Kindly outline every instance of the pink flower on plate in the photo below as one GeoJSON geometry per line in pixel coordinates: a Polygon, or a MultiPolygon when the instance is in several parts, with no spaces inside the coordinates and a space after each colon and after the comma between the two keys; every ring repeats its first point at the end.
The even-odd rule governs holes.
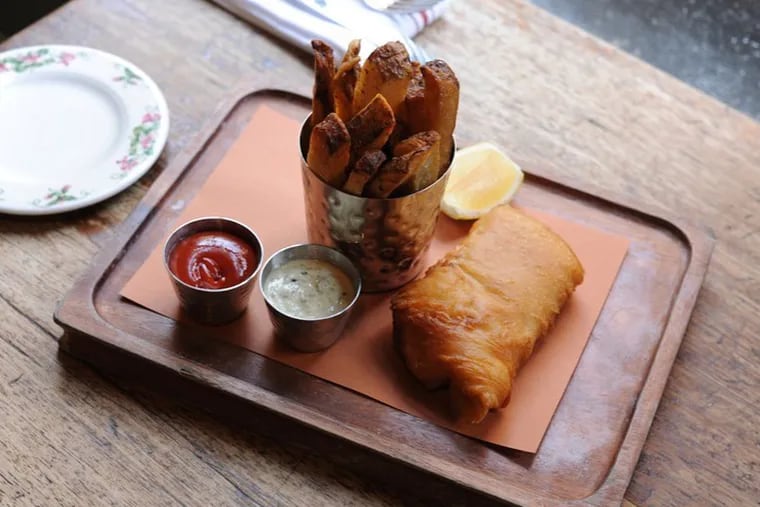
{"type": "Polygon", "coordinates": [[[0,73],[8,71],[8,69],[4,62],[0,62],[0,73]]]}
{"type": "Polygon", "coordinates": [[[39,55],[31,53],[26,54],[23,58],[22,56],[22,61],[29,62],[35,62],[39,59],[39,55]]]}
{"type": "Polygon", "coordinates": [[[128,156],[124,156],[124,157],[116,162],[116,163],[122,171],[128,171],[132,169],[136,165],[136,161],[128,156]]]}
{"type": "Polygon", "coordinates": [[[148,123],[152,123],[152,122],[160,120],[161,116],[159,113],[147,113],[142,117],[142,122],[143,124],[148,123]]]}
{"type": "Polygon", "coordinates": [[[62,64],[66,66],[77,57],[74,53],[64,52],[59,55],[59,59],[62,64]]]}
{"type": "Polygon", "coordinates": [[[153,144],[154,140],[153,135],[149,134],[141,139],[140,143],[144,150],[148,148],[153,144]]]}
{"type": "Polygon", "coordinates": [[[71,187],[71,185],[69,184],[67,184],[62,187],[60,192],[62,193],[66,193],[71,187]]]}

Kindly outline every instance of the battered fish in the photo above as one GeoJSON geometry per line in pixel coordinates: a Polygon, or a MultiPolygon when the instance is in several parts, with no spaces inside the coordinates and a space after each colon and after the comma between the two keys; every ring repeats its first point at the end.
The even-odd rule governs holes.
{"type": "Polygon", "coordinates": [[[516,373],[530,356],[537,340],[546,333],[568,298],[584,278],[583,268],[572,250],[561,238],[543,224],[508,205],[496,208],[476,222],[464,242],[428,270],[424,277],[410,283],[392,297],[395,342],[410,371],[427,387],[432,389],[448,385],[452,407],[458,418],[475,423],[480,422],[490,410],[507,405],[516,373]]]}

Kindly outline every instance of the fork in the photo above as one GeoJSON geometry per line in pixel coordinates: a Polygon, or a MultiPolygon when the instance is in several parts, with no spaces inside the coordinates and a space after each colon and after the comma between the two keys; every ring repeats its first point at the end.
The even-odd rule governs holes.
{"type": "Polygon", "coordinates": [[[391,14],[399,14],[422,11],[431,8],[442,1],[440,0],[363,0],[367,6],[374,10],[391,14]]]}
{"type": "Polygon", "coordinates": [[[408,50],[410,59],[414,61],[417,61],[423,64],[429,61],[430,58],[425,50],[417,44],[409,37],[400,32],[400,36],[402,37],[402,41],[408,50]]]}

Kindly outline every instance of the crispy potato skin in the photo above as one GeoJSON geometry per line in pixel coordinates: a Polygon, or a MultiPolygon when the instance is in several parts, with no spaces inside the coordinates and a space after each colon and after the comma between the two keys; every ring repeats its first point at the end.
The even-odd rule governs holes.
{"type": "Polygon", "coordinates": [[[405,47],[399,42],[390,42],[373,50],[362,67],[356,86],[353,101],[353,111],[359,111],[378,94],[383,95],[396,115],[406,95],[408,86],[412,76],[412,65],[405,47]]]}
{"type": "Polygon", "coordinates": [[[334,109],[336,113],[344,122],[348,122],[354,114],[353,107],[353,98],[356,85],[361,68],[359,55],[361,46],[359,39],[351,41],[351,42],[333,78],[332,87],[334,109]]]}
{"type": "Polygon", "coordinates": [[[443,60],[435,60],[422,64],[410,61],[406,48],[399,42],[389,42],[375,49],[362,65],[360,58],[361,43],[359,39],[351,41],[336,70],[334,51],[321,40],[311,41],[314,52],[314,80],[311,121],[313,142],[307,158],[314,171],[325,181],[350,193],[379,197],[398,196],[415,192],[430,185],[442,174],[451,158],[459,97],[459,83],[452,69],[443,60]],[[381,161],[379,150],[384,154],[381,161]]]}
{"type": "Polygon", "coordinates": [[[424,96],[424,82],[421,71],[421,63],[412,61],[411,77],[403,103],[400,105],[397,120],[398,126],[392,137],[398,141],[415,133],[411,131],[409,124],[410,117],[414,112],[422,107],[424,96]]]}
{"type": "Polygon", "coordinates": [[[395,116],[389,104],[383,95],[378,94],[346,124],[352,141],[352,153],[351,162],[357,161],[366,150],[377,150],[383,148],[395,126],[395,116]]]}
{"type": "Polygon", "coordinates": [[[356,195],[362,195],[365,186],[370,179],[375,175],[387,158],[385,154],[380,150],[369,150],[359,158],[350,172],[347,180],[343,187],[343,191],[356,195]]]}
{"type": "Polygon", "coordinates": [[[350,156],[350,148],[351,140],[347,128],[335,113],[330,113],[326,118],[312,129],[307,157],[307,162],[309,166],[321,179],[334,186],[339,187],[343,184],[350,156]]]}
{"type": "Polygon", "coordinates": [[[394,149],[394,156],[400,156],[418,150],[426,150],[426,155],[419,165],[415,166],[412,172],[401,187],[397,190],[404,193],[411,193],[416,192],[430,185],[438,178],[439,165],[440,134],[433,130],[418,133],[398,143],[394,149]]]}
{"type": "Polygon", "coordinates": [[[428,145],[413,150],[403,155],[392,158],[385,163],[366,187],[366,194],[370,197],[386,198],[402,187],[407,181],[414,177],[419,170],[423,167],[430,154],[432,147],[428,145]]]}
{"type": "Polygon", "coordinates": [[[314,72],[315,78],[313,88],[311,123],[313,127],[320,123],[334,109],[333,100],[333,77],[335,73],[334,53],[331,47],[322,41],[314,39],[311,43],[313,49],[314,59],[314,72]]]}
{"type": "Polygon", "coordinates": [[[425,64],[420,68],[424,86],[422,96],[417,92],[409,97],[405,104],[408,108],[407,115],[407,122],[411,133],[415,133],[428,130],[433,130],[439,133],[441,138],[439,159],[440,163],[439,172],[447,165],[450,158],[453,145],[453,134],[456,122],[459,98],[459,83],[452,69],[443,60],[435,60],[425,64]]]}
{"type": "Polygon", "coordinates": [[[400,156],[420,148],[430,146],[440,140],[440,135],[435,131],[431,130],[417,133],[397,143],[393,150],[394,156],[400,156]]]}

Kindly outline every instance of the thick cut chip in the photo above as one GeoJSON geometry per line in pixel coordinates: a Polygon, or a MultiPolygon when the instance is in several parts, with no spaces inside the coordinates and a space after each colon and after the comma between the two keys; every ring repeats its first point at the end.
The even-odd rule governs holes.
{"type": "Polygon", "coordinates": [[[335,71],[334,54],[332,48],[321,40],[313,40],[311,43],[314,54],[314,73],[315,77],[313,90],[311,124],[313,128],[334,110],[332,84],[335,71]]]}
{"type": "Polygon", "coordinates": [[[421,99],[416,94],[410,99],[412,104],[406,103],[409,108],[407,121],[410,132],[415,133],[433,129],[440,134],[440,170],[447,165],[451,157],[451,152],[453,145],[453,134],[455,126],[459,99],[459,83],[454,73],[445,61],[435,60],[422,65],[421,72],[424,83],[423,95],[421,99]]]}
{"type": "Polygon", "coordinates": [[[345,122],[349,121],[353,115],[353,97],[361,66],[359,53],[361,47],[359,39],[351,41],[333,78],[332,86],[334,111],[345,122]]]}
{"type": "Polygon", "coordinates": [[[387,158],[385,154],[379,150],[371,150],[366,152],[359,158],[350,172],[347,180],[343,187],[343,191],[356,195],[361,195],[368,181],[375,175],[387,158]]]}
{"type": "Polygon", "coordinates": [[[389,104],[382,95],[378,94],[345,125],[351,137],[351,162],[359,159],[365,151],[381,149],[387,141],[395,125],[395,116],[389,104]]]}
{"type": "Polygon", "coordinates": [[[366,193],[368,197],[387,198],[408,181],[414,178],[416,173],[423,167],[431,152],[431,147],[422,147],[397,157],[394,157],[385,163],[366,187],[366,193]]]}
{"type": "Polygon", "coordinates": [[[424,82],[421,71],[421,64],[418,62],[412,62],[411,77],[407,90],[404,101],[400,110],[400,117],[397,121],[402,124],[403,129],[398,129],[403,137],[417,132],[412,132],[409,127],[409,118],[414,112],[423,108],[424,90],[424,82]]]}
{"type": "Polygon", "coordinates": [[[430,146],[440,140],[440,135],[435,131],[424,131],[413,135],[403,140],[396,145],[393,150],[393,156],[399,156],[404,155],[417,149],[430,146]]]}
{"type": "Polygon", "coordinates": [[[399,42],[390,42],[379,47],[372,52],[362,66],[354,93],[353,102],[353,111],[359,111],[372,100],[378,94],[383,95],[396,115],[401,105],[404,100],[412,74],[412,66],[406,48],[399,42]]]}
{"type": "Polygon", "coordinates": [[[435,182],[439,175],[439,169],[440,165],[439,161],[440,135],[434,131],[424,131],[416,134],[402,141],[396,145],[393,152],[394,156],[401,156],[417,150],[427,150],[427,154],[424,160],[416,169],[399,189],[404,192],[412,193],[420,190],[435,182]]]}
{"type": "Polygon", "coordinates": [[[335,187],[340,187],[344,181],[350,155],[350,138],[347,128],[335,113],[330,113],[326,118],[312,129],[307,158],[307,162],[312,171],[318,175],[322,180],[335,187]]]}

